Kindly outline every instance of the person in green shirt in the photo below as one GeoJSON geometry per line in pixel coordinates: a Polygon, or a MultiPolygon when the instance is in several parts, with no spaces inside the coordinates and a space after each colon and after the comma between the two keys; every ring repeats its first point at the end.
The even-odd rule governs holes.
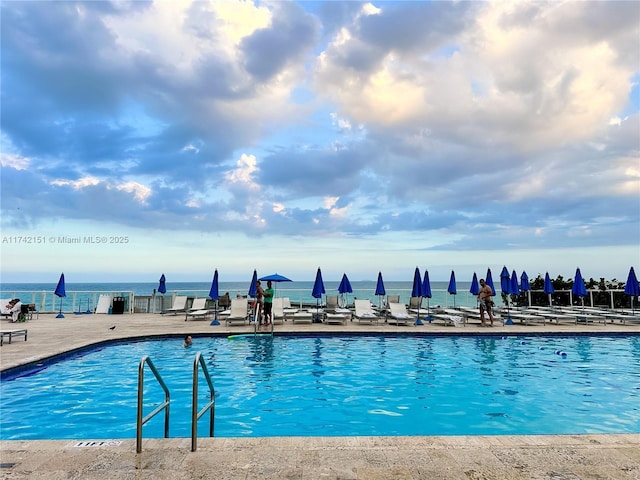
{"type": "Polygon", "coordinates": [[[267,281],[267,288],[264,292],[264,324],[267,325],[271,324],[272,318],[272,304],[273,300],[274,292],[271,281],[267,281]]]}

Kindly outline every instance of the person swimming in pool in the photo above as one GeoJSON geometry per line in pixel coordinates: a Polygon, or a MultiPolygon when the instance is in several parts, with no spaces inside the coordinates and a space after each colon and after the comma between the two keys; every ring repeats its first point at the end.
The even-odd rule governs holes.
{"type": "Polygon", "coordinates": [[[192,346],[193,341],[191,336],[190,335],[186,335],[184,339],[183,347],[187,348],[188,347],[192,346]]]}

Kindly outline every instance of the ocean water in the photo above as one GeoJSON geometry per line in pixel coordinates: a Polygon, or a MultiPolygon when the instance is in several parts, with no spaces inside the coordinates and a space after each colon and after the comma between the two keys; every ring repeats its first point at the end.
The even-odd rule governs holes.
{"type": "MultiPolygon", "coordinates": [[[[40,312],[54,312],[60,309],[64,312],[82,312],[91,311],[95,308],[100,294],[110,294],[114,296],[123,296],[127,298],[143,296],[160,295],[156,291],[159,282],[119,282],[115,283],[66,283],[66,297],[60,299],[53,294],[57,283],[0,283],[0,299],[19,298],[25,303],[34,303],[40,312]]],[[[476,298],[469,293],[470,282],[457,282],[457,295],[450,295],[447,291],[448,282],[431,282],[432,297],[429,301],[429,306],[476,306],[476,298]]],[[[277,297],[289,297],[293,305],[317,303],[312,296],[313,281],[295,281],[274,283],[277,297]]],[[[207,297],[211,287],[211,282],[166,282],[165,305],[169,305],[173,295],[185,295],[193,297],[207,297]]],[[[384,301],[384,297],[375,296],[376,281],[351,281],[353,293],[345,294],[347,303],[352,304],[354,299],[369,299],[376,305],[384,301]]],[[[386,295],[400,295],[400,303],[408,303],[411,296],[412,282],[392,281],[385,281],[386,295]]],[[[238,295],[247,295],[251,278],[244,282],[219,282],[219,293],[222,297],[227,291],[231,297],[238,295]]],[[[325,290],[327,295],[338,295],[339,281],[324,281],[325,290]]],[[[422,304],[427,308],[427,298],[422,304]]]]}

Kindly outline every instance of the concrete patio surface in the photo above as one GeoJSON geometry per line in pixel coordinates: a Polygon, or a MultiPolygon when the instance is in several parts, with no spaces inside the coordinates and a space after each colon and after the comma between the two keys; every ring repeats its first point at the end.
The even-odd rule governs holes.
{"type": "MultiPolygon", "coordinates": [[[[135,438],[95,441],[91,438],[80,440],[0,441],[0,479],[221,479],[497,479],[547,479],[560,480],[613,479],[640,480],[640,434],[601,435],[478,436],[354,437],[289,437],[284,436],[275,438],[198,438],[198,451],[190,452],[191,439],[144,439],[142,453],[136,454],[135,438]]],[[[65,319],[57,319],[54,314],[43,314],[27,323],[15,325],[2,320],[2,330],[28,328],[28,341],[18,338],[0,347],[0,370],[39,361],[51,356],[102,341],[160,335],[190,335],[197,336],[253,332],[250,326],[210,326],[210,319],[185,322],[184,315],[83,315],[65,314],[65,319]]],[[[516,335],[538,333],[640,333],[639,325],[597,324],[582,325],[564,324],[498,326],[484,329],[472,324],[457,328],[428,323],[424,326],[364,325],[349,322],[345,325],[305,324],[295,325],[287,323],[275,327],[276,332],[381,332],[388,333],[516,335]]]]}

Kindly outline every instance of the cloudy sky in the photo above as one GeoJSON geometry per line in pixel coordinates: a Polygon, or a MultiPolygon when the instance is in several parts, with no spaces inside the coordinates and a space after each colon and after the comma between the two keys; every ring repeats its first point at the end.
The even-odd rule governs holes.
{"type": "Polygon", "coordinates": [[[299,280],[312,280],[319,265],[326,280],[338,280],[344,271],[354,280],[374,279],[380,269],[388,280],[411,280],[415,266],[429,270],[432,280],[446,280],[452,268],[460,280],[491,267],[571,277],[579,265],[585,277],[625,279],[630,266],[640,266],[640,4],[636,2],[456,2],[114,1],[3,1],[1,5],[1,173],[2,281],[55,281],[62,270],[69,281],[155,281],[163,272],[172,280],[209,280],[215,267],[223,280],[244,280],[255,267],[262,274],[278,272],[299,280]]]}

